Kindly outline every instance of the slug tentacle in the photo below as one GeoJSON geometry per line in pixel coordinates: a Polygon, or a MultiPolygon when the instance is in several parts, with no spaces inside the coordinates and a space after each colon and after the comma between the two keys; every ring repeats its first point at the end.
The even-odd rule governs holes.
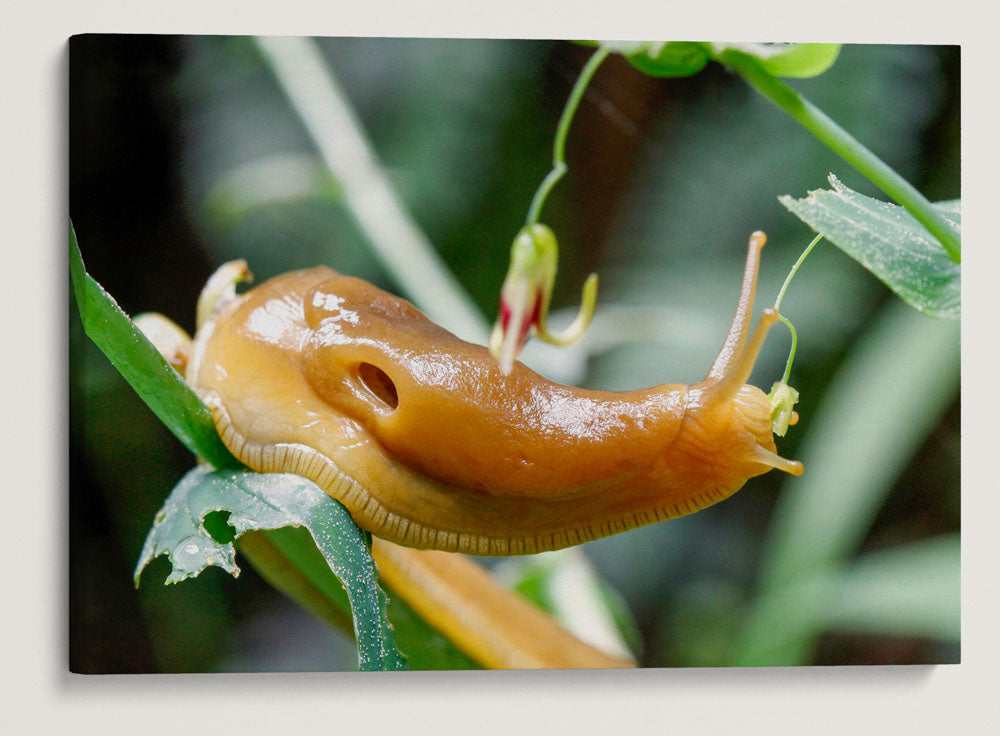
{"type": "Polygon", "coordinates": [[[748,252],[736,312],[723,346],[706,375],[706,380],[721,378],[726,372],[729,366],[737,357],[746,339],[752,313],[760,261],[760,253],[766,242],[766,235],[761,231],[756,231],[749,237],[748,252]]]}
{"type": "Polygon", "coordinates": [[[804,468],[801,462],[789,460],[780,456],[773,452],[759,445],[754,445],[751,450],[753,457],[762,464],[796,476],[800,475],[804,472],[804,468]]]}
{"type": "Polygon", "coordinates": [[[749,340],[727,365],[723,374],[715,382],[707,381],[706,397],[708,405],[715,406],[731,401],[749,377],[771,326],[778,320],[778,314],[774,309],[769,307],[762,314],[758,325],[749,340]]]}

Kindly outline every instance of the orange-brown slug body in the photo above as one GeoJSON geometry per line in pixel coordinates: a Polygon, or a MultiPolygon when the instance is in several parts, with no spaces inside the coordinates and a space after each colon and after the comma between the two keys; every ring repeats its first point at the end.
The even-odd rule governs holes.
{"type": "Polygon", "coordinates": [[[776,456],[771,429],[771,405],[762,391],[745,383],[775,312],[767,310],[750,340],[746,339],[763,234],[752,237],[739,306],[724,347],[704,380],[694,385],[667,384],[626,393],[586,390],[555,384],[519,363],[505,376],[486,348],[464,342],[428,320],[409,303],[360,280],[320,267],[277,277],[237,298],[200,328],[186,377],[210,407],[224,442],[243,463],[262,472],[294,472],[311,478],[346,506],[359,525],[379,537],[409,546],[486,555],[509,555],[556,549],[695,511],[735,493],[747,479],[775,467],[800,474],[801,465],[776,456]]]}

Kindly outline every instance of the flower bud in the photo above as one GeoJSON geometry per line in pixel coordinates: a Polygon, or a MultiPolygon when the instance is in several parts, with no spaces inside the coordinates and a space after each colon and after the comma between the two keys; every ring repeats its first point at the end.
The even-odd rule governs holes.
{"type": "Polygon", "coordinates": [[[500,311],[490,339],[490,349],[505,374],[510,372],[516,357],[530,336],[536,335],[544,341],[559,345],[567,345],[579,338],[592,318],[596,302],[597,276],[593,273],[584,285],[583,302],[577,319],[564,332],[554,335],[547,330],[546,322],[558,261],[558,244],[554,234],[547,226],[536,223],[522,229],[512,243],[510,265],[501,289],[500,311]]]}
{"type": "Polygon", "coordinates": [[[793,409],[799,397],[799,392],[784,382],[780,381],[774,383],[768,397],[771,403],[772,409],[771,413],[772,431],[781,438],[785,435],[789,426],[798,422],[798,415],[793,409]]]}

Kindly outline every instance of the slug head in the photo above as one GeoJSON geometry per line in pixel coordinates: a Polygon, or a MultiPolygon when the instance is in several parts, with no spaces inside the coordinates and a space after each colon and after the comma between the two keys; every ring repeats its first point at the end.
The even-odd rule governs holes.
{"type": "MultiPolygon", "coordinates": [[[[756,258],[762,245],[760,238],[752,238],[743,295],[729,335],[736,336],[731,345],[729,340],[705,378],[690,389],[687,429],[696,437],[702,436],[701,426],[715,433],[715,450],[720,453],[719,464],[740,468],[747,478],[775,468],[794,475],[802,475],[803,467],[801,463],[783,458],[776,454],[773,436],[773,403],[760,389],[746,384],[760,353],[769,330],[779,319],[779,313],[772,306],[763,310],[758,324],[748,339],[744,339],[749,323],[753,289],[756,278],[756,258]]],[[[702,447],[711,448],[713,443],[705,441],[702,447]]]]}
{"type": "Polygon", "coordinates": [[[692,472],[721,478],[750,478],[775,468],[799,476],[803,469],[801,463],[777,456],[771,421],[771,405],[765,393],[753,385],[741,385],[729,401],[721,402],[716,399],[713,382],[705,381],[691,387],[688,394],[688,409],[685,421],[675,447],[679,456],[685,458],[692,472]]]}

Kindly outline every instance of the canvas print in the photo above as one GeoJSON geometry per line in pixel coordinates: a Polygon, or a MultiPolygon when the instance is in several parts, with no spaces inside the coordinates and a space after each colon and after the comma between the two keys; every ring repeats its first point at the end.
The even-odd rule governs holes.
{"type": "Polygon", "coordinates": [[[957,663],[960,659],[960,51],[959,47],[726,42],[82,35],[69,41],[70,671],[81,673],[630,668],[957,663]]]}

